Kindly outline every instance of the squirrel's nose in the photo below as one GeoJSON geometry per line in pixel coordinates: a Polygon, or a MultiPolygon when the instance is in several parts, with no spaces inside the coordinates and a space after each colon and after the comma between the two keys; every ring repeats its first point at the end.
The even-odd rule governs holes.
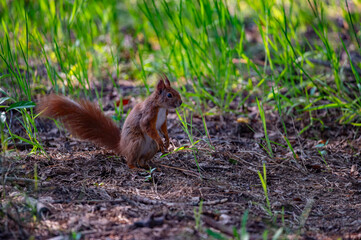
{"type": "Polygon", "coordinates": [[[183,105],[182,104],[182,100],[179,101],[179,106],[183,105]]]}

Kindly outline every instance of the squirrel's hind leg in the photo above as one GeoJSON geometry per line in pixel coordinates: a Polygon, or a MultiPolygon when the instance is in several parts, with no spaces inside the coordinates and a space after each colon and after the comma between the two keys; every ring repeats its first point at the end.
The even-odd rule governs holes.
{"type": "Polygon", "coordinates": [[[139,154],[137,153],[130,153],[126,155],[125,155],[128,167],[131,169],[139,167],[138,166],[139,158],[139,154]]]}
{"type": "Polygon", "coordinates": [[[149,169],[150,167],[148,163],[148,159],[142,158],[141,157],[138,161],[138,166],[145,169],[149,169]]]}
{"type": "Polygon", "coordinates": [[[141,155],[141,154],[140,150],[143,143],[143,141],[141,140],[137,140],[133,139],[135,140],[129,140],[125,145],[123,141],[122,147],[123,145],[122,154],[126,159],[127,164],[130,169],[132,169],[137,168],[137,164],[141,155]]]}
{"type": "Polygon", "coordinates": [[[138,167],[147,168],[149,167],[147,163],[148,162],[152,159],[157,152],[158,151],[158,147],[156,142],[148,136],[145,136],[145,138],[139,138],[127,139],[127,141],[122,142],[123,149],[122,151],[122,155],[126,156],[128,166],[132,169],[133,168],[138,167]]]}
{"type": "Polygon", "coordinates": [[[146,156],[141,157],[138,161],[138,166],[142,168],[149,169],[151,166],[149,164],[150,161],[152,160],[153,156],[149,157],[150,156],[146,156]]]}
{"type": "Polygon", "coordinates": [[[150,141],[152,142],[148,143],[147,151],[142,153],[142,154],[138,160],[138,165],[143,168],[149,168],[149,164],[148,163],[152,160],[154,156],[158,151],[158,147],[155,141],[150,141]]]}

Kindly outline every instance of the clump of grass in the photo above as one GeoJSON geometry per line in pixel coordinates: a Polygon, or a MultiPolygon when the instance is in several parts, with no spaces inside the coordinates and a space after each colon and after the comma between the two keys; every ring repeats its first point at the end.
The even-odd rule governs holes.
{"type": "Polygon", "coordinates": [[[38,149],[44,152],[44,150],[37,137],[37,130],[35,122],[36,115],[33,112],[33,108],[35,107],[35,103],[31,101],[17,101],[13,97],[9,96],[7,92],[0,88],[0,91],[5,97],[0,98],[0,109],[2,108],[6,111],[2,111],[0,115],[1,119],[0,118],[1,140],[2,150],[5,151],[10,140],[14,140],[17,139],[21,141],[29,144],[33,146],[31,153],[36,153],[38,149]],[[21,117],[20,122],[24,130],[28,137],[28,139],[22,137],[12,132],[12,128],[13,114],[10,114],[11,111],[17,111],[21,117]],[[4,130],[6,126],[6,131],[4,130]]]}
{"type": "MultiPolygon", "coordinates": [[[[193,126],[192,122],[193,118],[192,113],[191,114],[189,124],[187,121],[186,111],[183,111],[183,117],[177,109],[176,111],[177,115],[182,125],[182,127],[185,133],[186,133],[191,144],[190,148],[192,151],[197,168],[200,175],[201,177],[201,172],[198,161],[197,156],[197,150],[195,147],[195,145],[201,140],[196,140],[194,139],[193,130],[193,126]]],[[[178,151],[185,148],[182,147],[175,150],[178,151]]]]}
{"type": "Polygon", "coordinates": [[[233,5],[229,3],[225,4],[217,1],[205,1],[197,2],[181,1],[177,3],[164,1],[160,2],[150,1],[138,1],[138,8],[146,19],[140,28],[147,39],[152,39],[151,47],[143,50],[143,59],[148,56],[155,56],[154,69],[165,67],[178,76],[184,77],[191,83],[194,93],[186,95],[199,99],[203,106],[211,102],[219,108],[221,114],[230,110],[229,105],[239,94],[239,90],[233,86],[254,81],[258,84],[248,84],[252,93],[257,93],[257,89],[262,91],[262,97],[270,94],[273,87],[281,89],[288,89],[287,95],[278,93],[286,102],[283,107],[308,112],[311,124],[301,131],[301,134],[311,127],[317,119],[313,113],[318,110],[332,108],[339,108],[345,116],[339,119],[341,123],[351,123],[355,125],[359,120],[357,112],[359,101],[356,88],[346,95],[338,51],[342,46],[338,40],[330,38],[330,32],[337,28],[328,15],[326,8],[342,7],[345,11],[344,16],[352,25],[352,31],[350,35],[356,36],[354,42],[358,41],[352,19],[360,15],[351,15],[348,7],[338,6],[334,3],[325,3],[313,0],[307,2],[295,1],[284,1],[280,3],[273,1],[248,1],[233,5]],[[259,47],[263,51],[264,59],[262,64],[253,57],[255,53],[251,42],[245,38],[245,28],[247,21],[251,21],[257,26],[262,42],[259,47]],[[331,75],[315,75],[312,70],[315,66],[307,59],[320,57],[329,62],[331,69],[331,75]],[[317,37],[311,39],[303,38],[306,26],[312,26],[317,37]],[[314,89],[313,93],[309,94],[309,89],[314,89]],[[334,82],[325,82],[330,78],[334,82]],[[238,60],[231,63],[229,59],[238,60]],[[159,51],[154,50],[156,45],[159,51]],[[335,86],[336,91],[332,90],[335,86]]]}
{"type": "MultiPolygon", "coordinates": [[[[0,70],[3,74],[0,77],[2,89],[8,89],[15,102],[21,103],[33,100],[34,94],[40,92],[45,94],[45,89],[51,87],[51,91],[58,93],[76,95],[84,95],[88,98],[102,97],[102,90],[90,91],[94,86],[95,77],[103,75],[102,68],[107,68],[114,63],[107,43],[111,40],[117,50],[122,41],[118,34],[118,21],[124,18],[124,23],[129,24],[126,12],[121,10],[126,6],[114,0],[102,2],[88,2],[80,0],[71,2],[63,1],[55,1],[51,2],[42,0],[30,3],[21,0],[19,1],[0,1],[2,10],[0,16],[2,24],[0,34],[0,70]],[[118,10],[119,16],[112,14],[118,10]]],[[[19,119],[28,135],[26,139],[13,134],[9,128],[9,134],[12,139],[18,139],[30,143],[39,148],[34,121],[36,117],[31,110],[29,111],[20,111],[22,117],[19,119]]],[[[98,81],[103,87],[103,76],[98,81]]],[[[113,70],[118,72],[118,66],[113,70]]]]}
{"type": "MultiPolygon", "coordinates": [[[[161,47],[161,53],[165,55],[161,57],[162,63],[168,69],[173,72],[175,76],[184,76],[190,80],[195,94],[201,101],[204,106],[208,100],[217,105],[222,113],[228,111],[230,103],[238,96],[238,92],[232,90],[232,86],[237,83],[239,74],[236,67],[231,61],[237,54],[236,48],[242,48],[242,41],[235,46],[230,47],[228,43],[238,38],[239,33],[243,31],[242,26],[236,16],[231,15],[228,8],[223,1],[203,1],[199,2],[185,1],[180,1],[179,4],[165,1],[158,2],[151,0],[137,3],[139,8],[149,22],[151,27],[154,32],[161,47]]],[[[146,26],[143,26],[145,33],[149,32],[146,26]]]]}

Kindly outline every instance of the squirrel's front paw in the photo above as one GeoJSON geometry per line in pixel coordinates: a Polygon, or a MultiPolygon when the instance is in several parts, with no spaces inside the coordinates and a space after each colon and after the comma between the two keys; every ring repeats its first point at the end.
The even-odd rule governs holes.
{"type": "Polygon", "coordinates": [[[169,140],[166,140],[165,143],[165,149],[168,150],[170,144],[169,140]]]}
{"type": "Polygon", "coordinates": [[[165,147],[163,143],[163,142],[159,143],[158,144],[158,150],[162,152],[163,154],[165,151],[165,147]]]}

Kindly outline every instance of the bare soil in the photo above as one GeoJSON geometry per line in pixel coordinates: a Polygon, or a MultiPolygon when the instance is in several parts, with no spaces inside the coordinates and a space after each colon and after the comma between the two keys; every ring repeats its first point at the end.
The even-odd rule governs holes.
{"type": "Polygon", "coordinates": [[[285,146],[273,144],[273,159],[261,146],[265,146],[262,125],[256,108],[249,108],[246,120],[248,124],[237,121],[238,115],[228,115],[221,118],[216,116],[206,118],[211,144],[204,130],[202,119],[194,114],[193,125],[194,140],[202,140],[192,147],[175,113],[169,115],[168,126],[171,143],[170,152],[182,146],[186,148],[163,157],[157,154],[150,166],[155,169],[151,174],[144,169],[130,170],[123,159],[91,144],[75,140],[64,130],[59,130],[51,120],[38,120],[39,136],[49,156],[29,155],[30,146],[18,144],[17,151],[2,157],[4,175],[1,190],[6,193],[2,201],[0,239],[27,239],[32,235],[38,240],[61,236],[53,239],[68,239],[80,237],[87,239],[208,239],[220,232],[226,238],[233,237],[233,227],[239,231],[244,213],[249,210],[246,228],[252,239],[260,239],[266,229],[270,239],[281,226],[283,230],[281,237],[295,239],[361,239],[361,139],[359,130],[354,127],[336,125],[332,116],[338,114],[328,112],[322,127],[316,124],[299,137],[298,133],[307,123],[307,116],[286,119],[288,135],[296,156],[292,154],[283,138],[281,120],[271,111],[267,111],[267,126],[271,140],[285,146]],[[271,209],[267,210],[267,203],[258,172],[263,173],[263,163],[267,171],[267,188],[271,209]],[[29,199],[36,203],[29,205],[29,199]],[[203,213],[198,217],[199,210],[203,213]]]}

